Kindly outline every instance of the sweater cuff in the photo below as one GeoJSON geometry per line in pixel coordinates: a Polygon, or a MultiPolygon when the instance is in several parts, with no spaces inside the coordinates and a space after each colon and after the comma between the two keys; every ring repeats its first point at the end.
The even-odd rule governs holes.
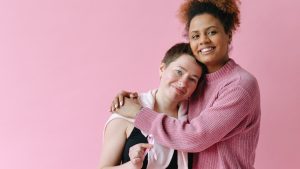
{"type": "Polygon", "coordinates": [[[147,108],[148,107],[143,107],[139,113],[137,115],[135,119],[134,125],[139,129],[147,133],[149,133],[150,130],[152,126],[152,122],[156,119],[159,114],[151,109],[147,108]]]}

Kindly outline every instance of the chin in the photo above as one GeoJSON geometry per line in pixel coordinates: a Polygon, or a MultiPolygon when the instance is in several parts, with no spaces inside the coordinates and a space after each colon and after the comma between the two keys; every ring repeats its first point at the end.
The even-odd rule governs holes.
{"type": "Polygon", "coordinates": [[[203,57],[201,57],[199,61],[204,64],[206,65],[210,63],[212,63],[212,62],[211,58],[207,58],[207,56],[203,57]]]}

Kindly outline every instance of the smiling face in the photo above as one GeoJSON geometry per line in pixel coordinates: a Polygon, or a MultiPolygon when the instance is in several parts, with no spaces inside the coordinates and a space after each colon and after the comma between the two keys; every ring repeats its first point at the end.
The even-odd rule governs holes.
{"type": "Polygon", "coordinates": [[[199,61],[203,63],[207,66],[208,72],[211,73],[216,71],[222,67],[227,61],[229,59],[228,54],[228,47],[231,40],[229,35],[225,33],[224,27],[221,23],[217,18],[210,14],[205,13],[197,15],[191,20],[189,28],[189,40],[193,53],[197,59],[199,61]]]}
{"type": "Polygon", "coordinates": [[[186,54],[179,56],[175,61],[171,62],[168,66],[164,63],[163,62],[160,68],[161,78],[160,85],[158,90],[163,93],[164,97],[171,100],[173,102],[180,102],[184,100],[187,100],[192,94],[196,88],[199,80],[201,76],[202,70],[201,68],[196,61],[194,57],[186,54]]]}

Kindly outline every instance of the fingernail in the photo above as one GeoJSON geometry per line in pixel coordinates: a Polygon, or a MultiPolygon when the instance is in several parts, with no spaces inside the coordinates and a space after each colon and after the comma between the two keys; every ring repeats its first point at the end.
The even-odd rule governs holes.
{"type": "Polygon", "coordinates": [[[116,104],[113,106],[116,108],[119,106],[116,104]]]}
{"type": "Polygon", "coordinates": [[[120,103],[121,107],[123,104],[123,102],[121,100],[120,103]]]}

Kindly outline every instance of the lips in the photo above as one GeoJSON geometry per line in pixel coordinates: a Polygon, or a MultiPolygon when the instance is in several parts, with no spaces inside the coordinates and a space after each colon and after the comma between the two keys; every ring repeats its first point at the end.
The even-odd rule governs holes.
{"type": "Polygon", "coordinates": [[[176,93],[180,95],[184,95],[185,94],[185,90],[181,88],[174,86],[172,87],[175,89],[176,93]]]}
{"type": "Polygon", "coordinates": [[[199,52],[203,55],[207,55],[211,53],[215,50],[215,47],[213,46],[209,46],[211,47],[207,47],[200,49],[200,51],[199,52]]]}

